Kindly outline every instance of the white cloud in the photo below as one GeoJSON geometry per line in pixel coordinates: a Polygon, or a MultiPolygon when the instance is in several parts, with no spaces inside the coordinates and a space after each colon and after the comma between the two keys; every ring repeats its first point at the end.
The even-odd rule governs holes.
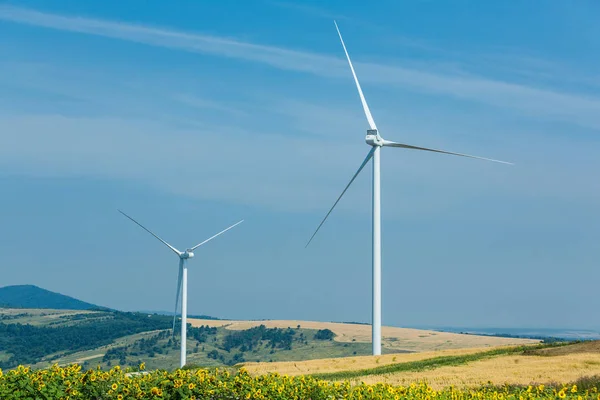
{"type": "MultiPolygon", "coordinates": [[[[110,21],[45,13],[6,5],[0,7],[0,20],[60,30],[101,36],[151,45],[263,63],[282,70],[302,72],[328,77],[348,77],[347,67],[342,59],[309,52],[290,50],[277,47],[250,43],[222,37],[212,36],[110,21]]],[[[600,130],[600,99],[587,95],[564,93],[470,75],[450,75],[379,64],[357,63],[356,67],[362,80],[383,85],[398,85],[420,91],[512,109],[528,115],[572,123],[600,130]]]]}

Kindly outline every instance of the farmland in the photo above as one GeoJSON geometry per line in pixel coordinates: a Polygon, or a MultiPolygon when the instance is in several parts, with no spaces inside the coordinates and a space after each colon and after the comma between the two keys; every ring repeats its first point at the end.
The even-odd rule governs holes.
{"type": "MultiPolygon", "coordinates": [[[[0,309],[0,328],[5,331],[0,359],[0,367],[9,368],[21,363],[41,368],[54,364],[80,363],[86,368],[100,366],[108,369],[115,365],[134,366],[144,361],[149,368],[173,369],[178,365],[179,353],[178,332],[174,338],[170,329],[173,320],[167,316],[107,311],[87,311],[36,309],[0,309]]],[[[229,365],[245,362],[275,362],[365,356],[372,352],[369,341],[370,329],[368,325],[302,321],[231,321],[204,319],[190,319],[191,327],[188,336],[188,364],[210,367],[229,365]],[[318,332],[329,332],[332,337],[318,338],[318,332]],[[243,338],[249,332],[258,339],[243,338]],[[273,342],[274,333],[282,337],[273,342]],[[235,347],[230,341],[237,336],[235,347]]],[[[384,327],[384,354],[397,354],[463,348],[487,348],[499,345],[533,343],[537,341],[457,334],[411,329],[384,327]]]]}
{"type": "Polygon", "coordinates": [[[119,312],[21,309],[1,309],[0,322],[6,331],[27,333],[15,342],[5,335],[0,360],[4,367],[0,383],[0,394],[7,398],[21,390],[53,397],[88,398],[93,394],[109,398],[133,398],[137,396],[152,398],[200,398],[208,394],[215,398],[329,398],[333,396],[368,399],[372,398],[393,399],[397,397],[423,399],[434,395],[439,398],[465,398],[473,393],[480,398],[496,398],[500,395],[533,398],[597,396],[595,390],[600,374],[600,342],[541,344],[534,340],[468,335],[400,328],[384,327],[384,355],[370,356],[370,326],[358,324],[286,320],[266,321],[239,321],[191,319],[188,331],[188,370],[177,370],[179,344],[170,329],[172,319],[166,316],[119,312]],[[28,358],[39,356],[36,362],[25,363],[32,367],[15,367],[15,349],[27,349],[28,358]],[[54,340],[67,330],[70,335],[88,335],[72,344],[54,340]],[[20,340],[35,334],[44,335],[30,343],[34,346],[19,347],[20,340]],[[124,371],[137,371],[140,365],[149,373],[142,375],[126,376],[124,371]],[[91,332],[101,332],[101,338],[95,339],[91,332]],[[43,345],[51,341],[51,349],[43,345]]]}
{"type": "MultiPolygon", "coordinates": [[[[538,343],[540,340],[521,339],[485,336],[469,335],[416,329],[393,327],[383,327],[382,331],[384,352],[416,352],[440,350],[499,346],[503,345],[526,344],[538,343]]],[[[244,321],[188,319],[193,326],[207,325],[217,327],[223,327],[229,330],[243,330],[263,324],[267,327],[274,328],[300,327],[314,330],[329,329],[336,335],[334,340],[343,343],[371,343],[371,326],[362,324],[306,321],[288,320],[244,321]]]]}
{"type": "Polygon", "coordinates": [[[398,386],[405,386],[415,382],[426,381],[433,389],[443,389],[451,386],[465,388],[472,388],[484,385],[532,385],[566,381],[571,382],[594,376],[600,376],[600,341],[569,344],[526,346],[507,346],[490,349],[469,349],[390,355],[361,357],[266,364],[260,363],[248,363],[243,366],[253,375],[260,375],[268,373],[278,373],[292,375],[311,375],[323,379],[337,381],[348,381],[354,384],[363,382],[371,384],[382,383],[398,386]]]}
{"type": "MultiPolygon", "coordinates": [[[[13,370],[0,373],[0,397],[4,399],[41,398],[65,398],[84,399],[95,398],[118,399],[200,399],[204,398],[219,399],[343,399],[424,399],[509,399],[553,399],[557,398],[582,399],[598,399],[598,380],[591,379],[569,382],[528,386],[511,386],[495,387],[490,385],[473,388],[448,387],[438,390],[424,382],[413,382],[408,385],[397,386],[384,383],[370,384],[353,384],[348,381],[332,382],[308,376],[291,377],[286,375],[272,374],[253,377],[243,369],[232,373],[226,370],[209,370],[205,369],[165,371],[156,370],[133,375],[116,366],[109,371],[93,370],[84,371],[77,364],[64,368],[54,366],[45,370],[34,370],[21,366],[13,370]]],[[[144,371],[145,365],[140,364],[139,369],[144,371]]]]}

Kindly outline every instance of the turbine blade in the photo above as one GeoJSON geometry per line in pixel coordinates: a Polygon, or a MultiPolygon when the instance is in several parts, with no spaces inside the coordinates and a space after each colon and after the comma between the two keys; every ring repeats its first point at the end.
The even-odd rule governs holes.
{"type": "Polygon", "coordinates": [[[366,117],[369,123],[370,128],[376,130],[377,128],[374,120],[372,116],[359,82],[347,50],[340,31],[336,22],[334,21],[335,26],[339,36],[351,70],[354,78],[363,107],[366,117]]]}
{"type": "Polygon", "coordinates": [[[128,215],[122,211],[118,210],[119,212],[132,221],[145,230],[160,241],[167,246],[174,252],[178,255],[181,255],[182,253],[174,247],[155,234],[151,231],[145,227],[128,215]]]}
{"type": "Polygon", "coordinates": [[[459,156],[489,161],[511,165],[515,165],[509,162],[487,158],[483,157],[452,152],[428,148],[409,145],[390,141],[384,140],[383,142],[383,146],[392,147],[398,147],[402,148],[418,150],[434,152],[439,153],[459,156]]]}
{"type": "Polygon", "coordinates": [[[180,258],[179,266],[178,279],[176,294],[175,308],[173,318],[173,327],[172,329],[173,333],[173,337],[175,334],[175,326],[177,313],[181,291],[182,279],[183,266],[184,260],[180,258]]]}
{"type": "Polygon", "coordinates": [[[350,186],[362,170],[372,157],[376,147],[372,147],[372,148],[362,163],[359,168],[345,188],[321,222],[315,231],[306,245],[305,248],[309,245],[319,230],[340,200],[350,186]]]}
{"type": "Polygon", "coordinates": [[[240,221],[225,229],[209,238],[193,247],[189,250],[193,250],[192,251],[211,240],[222,234],[245,221],[243,220],[240,221]]]}

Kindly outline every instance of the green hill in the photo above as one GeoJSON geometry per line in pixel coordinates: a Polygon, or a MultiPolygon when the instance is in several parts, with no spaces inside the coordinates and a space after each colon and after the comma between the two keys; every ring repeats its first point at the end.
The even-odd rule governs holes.
{"type": "Polygon", "coordinates": [[[84,310],[97,309],[102,308],[93,304],[87,303],[68,296],[46,290],[33,285],[15,285],[0,288],[0,307],[15,308],[33,308],[56,309],[84,310]]]}

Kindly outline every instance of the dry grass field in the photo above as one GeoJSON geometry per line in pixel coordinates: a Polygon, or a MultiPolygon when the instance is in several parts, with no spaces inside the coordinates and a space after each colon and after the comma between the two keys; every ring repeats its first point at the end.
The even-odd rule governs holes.
{"type": "Polygon", "coordinates": [[[366,370],[379,367],[397,365],[447,356],[461,356],[490,351],[490,348],[476,348],[405,354],[389,354],[377,357],[372,356],[315,360],[299,362],[261,363],[248,363],[243,366],[253,375],[258,375],[273,372],[290,375],[331,373],[355,371],[354,376],[348,379],[354,384],[362,382],[369,384],[382,383],[407,386],[413,383],[425,381],[435,389],[442,389],[451,386],[462,388],[473,388],[489,384],[501,386],[505,384],[524,385],[549,384],[559,382],[573,382],[585,377],[600,376],[600,340],[549,348],[528,350],[517,354],[502,354],[456,365],[443,365],[436,361],[439,366],[386,373],[376,373],[366,370]]]}
{"type": "Polygon", "coordinates": [[[244,368],[252,375],[259,375],[274,372],[290,375],[304,375],[320,373],[328,373],[344,371],[353,371],[360,370],[393,364],[425,360],[433,357],[446,356],[454,356],[477,353],[490,349],[486,348],[475,348],[443,350],[432,352],[425,352],[398,354],[388,354],[380,356],[365,356],[297,361],[269,363],[245,363],[244,368]]]}
{"type": "MultiPolygon", "coordinates": [[[[385,349],[392,351],[406,351],[417,352],[453,349],[476,348],[538,343],[540,341],[534,340],[492,337],[439,332],[415,329],[391,327],[382,327],[382,344],[385,349]]],[[[238,330],[248,329],[263,324],[269,328],[283,328],[300,326],[306,329],[329,329],[336,334],[335,340],[341,342],[353,342],[371,343],[371,325],[325,322],[282,320],[250,321],[236,321],[189,319],[187,320],[194,326],[206,325],[219,327],[223,326],[227,329],[238,330]]]]}
{"type": "Polygon", "coordinates": [[[589,376],[600,375],[600,354],[594,353],[575,352],[577,353],[553,356],[523,355],[502,356],[458,366],[443,367],[427,371],[407,372],[379,375],[373,375],[356,378],[355,382],[375,383],[381,382],[399,385],[405,385],[419,381],[427,381],[434,389],[439,389],[453,385],[459,387],[476,387],[490,382],[495,385],[512,384],[519,384],[523,385],[558,382],[572,382],[583,377],[589,376]]]}

